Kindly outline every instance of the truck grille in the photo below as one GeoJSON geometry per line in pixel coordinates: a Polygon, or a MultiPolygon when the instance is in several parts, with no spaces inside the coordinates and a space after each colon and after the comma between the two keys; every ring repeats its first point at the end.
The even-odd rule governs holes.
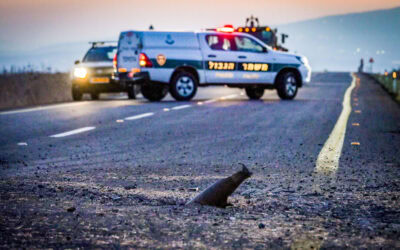
{"type": "Polygon", "coordinates": [[[89,68],[88,71],[89,75],[92,76],[104,76],[111,77],[113,71],[113,67],[112,66],[110,67],[105,67],[89,68]]]}

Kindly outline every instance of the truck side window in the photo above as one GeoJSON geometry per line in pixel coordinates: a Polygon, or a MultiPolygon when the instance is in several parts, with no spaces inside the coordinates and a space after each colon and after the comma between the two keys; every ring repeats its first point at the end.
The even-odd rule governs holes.
{"type": "Polygon", "coordinates": [[[207,37],[206,35],[206,40],[209,47],[213,50],[221,50],[228,51],[232,50],[232,47],[230,39],[227,37],[225,37],[217,35],[208,35],[207,37]]]}
{"type": "Polygon", "coordinates": [[[86,54],[83,60],[83,62],[93,62],[108,61],[112,61],[117,51],[117,48],[115,47],[94,47],[96,48],[91,48],[86,54]]]}
{"type": "Polygon", "coordinates": [[[247,37],[241,36],[235,36],[234,40],[236,45],[237,51],[246,52],[263,52],[264,50],[262,46],[260,44],[253,40],[247,37]]]}

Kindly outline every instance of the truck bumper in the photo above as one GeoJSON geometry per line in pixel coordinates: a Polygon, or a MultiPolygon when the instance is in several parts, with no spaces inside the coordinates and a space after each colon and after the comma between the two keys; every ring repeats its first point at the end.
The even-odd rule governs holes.
{"type": "Polygon", "coordinates": [[[97,83],[95,84],[91,83],[85,79],[74,79],[73,78],[72,83],[73,88],[78,89],[82,92],[85,93],[91,93],[98,92],[98,93],[102,92],[106,93],[107,92],[121,92],[125,91],[125,89],[121,87],[118,83],[112,80],[108,83],[97,83]]]}
{"type": "Polygon", "coordinates": [[[303,65],[305,64],[301,65],[299,69],[302,77],[302,82],[305,83],[309,83],[311,81],[311,77],[312,71],[310,66],[308,65],[303,65]]]}
{"type": "Polygon", "coordinates": [[[120,73],[112,76],[113,81],[117,82],[120,85],[124,87],[126,87],[135,84],[139,84],[139,85],[147,82],[151,80],[150,79],[148,72],[137,72],[139,73],[135,73],[131,78],[128,73],[120,73]]]}

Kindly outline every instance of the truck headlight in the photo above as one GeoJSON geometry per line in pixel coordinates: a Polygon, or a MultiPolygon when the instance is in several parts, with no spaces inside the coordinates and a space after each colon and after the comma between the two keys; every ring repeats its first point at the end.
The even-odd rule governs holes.
{"type": "Polygon", "coordinates": [[[301,58],[300,56],[300,61],[305,65],[309,65],[309,63],[307,57],[302,56],[301,58]]]}
{"type": "Polygon", "coordinates": [[[75,68],[74,71],[74,77],[79,78],[86,78],[87,74],[87,70],[84,68],[75,68]]]}

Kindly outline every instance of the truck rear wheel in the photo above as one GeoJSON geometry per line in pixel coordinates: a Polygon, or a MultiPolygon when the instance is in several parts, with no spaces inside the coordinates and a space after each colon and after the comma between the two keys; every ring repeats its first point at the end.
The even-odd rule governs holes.
{"type": "Polygon", "coordinates": [[[74,101],[78,101],[82,100],[83,93],[77,88],[73,86],[72,89],[72,97],[74,101]]]}
{"type": "Polygon", "coordinates": [[[178,101],[187,101],[192,99],[195,95],[197,91],[198,81],[191,73],[183,71],[182,71],[178,73],[173,77],[173,78],[170,85],[170,94],[178,101]]]}
{"type": "Polygon", "coordinates": [[[253,86],[251,87],[246,87],[245,90],[248,97],[253,100],[259,100],[264,94],[264,88],[257,86],[253,86]]]}
{"type": "Polygon", "coordinates": [[[142,85],[141,88],[141,92],[144,97],[150,101],[159,101],[163,99],[168,93],[168,89],[167,86],[161,84],[153,83],[149,83],[151,84],[142,85]]]}
{"type": "Polygon", "coordinates": [[[91,99],[94,100],[98,100],[99,98],[99,93],[95,92],[93,92],[89,95],[91,95],[91,99]]]}
{"type": "Polygon", "coordinates": [[[294,99],[297,93],[298,89],[298,85],[296,77],[294,73],[289,71],[289,72],[284,73],[278,77],[277,82],[277,92],[279,97],[284,100],[290,100],[294,99]]]}
{"type": "Polygon", "coordinates": [[[127,89],[127,94],[129,99],[136,99],[136,93],[137,95],[135,85],[130,85],[132,86],[128,86],[127,89]]]}

